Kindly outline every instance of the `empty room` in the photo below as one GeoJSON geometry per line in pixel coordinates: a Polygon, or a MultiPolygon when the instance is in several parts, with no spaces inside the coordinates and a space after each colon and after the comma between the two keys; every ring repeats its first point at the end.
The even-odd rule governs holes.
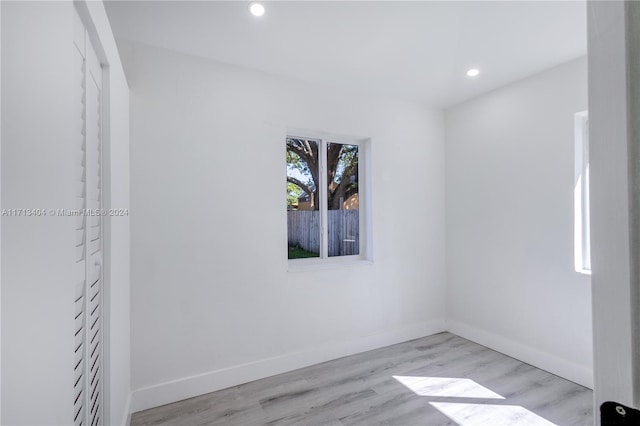
{"type": "Polygon", "coordinates": [[[5,425],[286,425],[569,426],[640,424],[640,7],[639,1],[99,1],[1,1],[0,6],[0,262],[0,424],[5,425]]]}

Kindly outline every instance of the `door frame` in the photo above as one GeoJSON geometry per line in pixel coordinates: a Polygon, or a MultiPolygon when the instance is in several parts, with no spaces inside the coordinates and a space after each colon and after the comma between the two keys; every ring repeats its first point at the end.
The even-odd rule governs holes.
{"type": "Polygon", "coordinates": [[[640,3],[633,1],[612,1],[608,2],[587,2],[588,28],[590,163],[591,175],[591,231],[594,374],[594,423],[600,425],[600,405],[605,401],[613,401],[638,408],[640,404],[640,88],[640,3]]]}

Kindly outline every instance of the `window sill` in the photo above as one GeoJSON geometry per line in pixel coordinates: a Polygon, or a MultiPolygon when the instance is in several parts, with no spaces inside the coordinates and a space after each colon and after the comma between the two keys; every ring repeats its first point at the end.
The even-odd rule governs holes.
{"type": "Polygon", "coordinates": [[[293,273],[320,270],[325,270],[346,268],[359,267],[365,267],[373,265],[373,261],[371,260],[360,258],[350,258],[346,259],[324,259],[302,260],[289,260],[288,265],[287,272],[293,273]]]}

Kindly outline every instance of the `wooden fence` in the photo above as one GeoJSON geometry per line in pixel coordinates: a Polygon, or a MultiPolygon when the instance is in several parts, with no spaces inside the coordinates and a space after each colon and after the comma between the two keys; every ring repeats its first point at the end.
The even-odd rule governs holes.
{"type": "MultiPolygon", "coordinates": [[[[328,215],[328,256],[352,255],[359,254],[359,210],[329,210],[328,215]]],[[[320,253],[320,211],[287,211],[288,243],[291,247],[296,245],[308,251],[316,253],[320,253]]]]}

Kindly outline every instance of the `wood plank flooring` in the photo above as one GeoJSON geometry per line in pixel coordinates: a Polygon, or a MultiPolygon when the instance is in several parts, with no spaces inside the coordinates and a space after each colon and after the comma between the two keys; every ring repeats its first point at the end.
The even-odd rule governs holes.
{"type": "Polygon", "coordinates": [[[132,426],[162,425],[181,426],[214,425],[318,425],[341,426],[355,425],[500,426],[570,426],[591,426],[593,422],[591,390],[450,333],[442,333],[327,362],[137,413],[132,416],[132,426]]]}

